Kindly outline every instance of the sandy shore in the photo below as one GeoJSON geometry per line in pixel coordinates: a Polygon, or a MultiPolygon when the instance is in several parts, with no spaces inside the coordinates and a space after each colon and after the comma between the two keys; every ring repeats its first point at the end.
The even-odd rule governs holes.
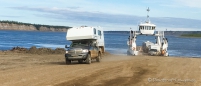
{"type": "Polygon", "coordinates": [[[134,56],[114,55],[107,53],[102,59],[100,63],[93,61],[93,64],[79,64],[76,62],[70,65],[65,65],[64,54],[32,54],[12,52],[10,51],[4,52],[0,51],[0,86],[31,86],[29,85],[38,86],[48,86],[46,85],[55,86],[201,86],[201,59],[199,58],[164,57],[158,56],[134,56]]]}

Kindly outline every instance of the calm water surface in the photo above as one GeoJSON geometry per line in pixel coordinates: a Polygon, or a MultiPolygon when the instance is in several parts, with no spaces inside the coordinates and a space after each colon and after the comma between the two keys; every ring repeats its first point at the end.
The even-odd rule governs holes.
{"type": "MultiPolygon", "coordinates": [[[[12,47],[20,46],[21,47],[30,48],[31,46],[42,47],[46,47],[54,49],[58,47],[63,48],[64,48],[65,45],[69,45],[71,42],[66,40],[66,33],[64,32],[48,32],[28,31],[10,31],[0,30],[0,50],[7,50],[12,49],[12,47]]],[[[168,51],[171,57],[172,56],[197,57],[201,57],[201,39],[199,38],[184,38],[173,36],[165,36],[168,38],[169,44],[168,51]]],[[[106,51],[111,52],[109,53],[117,54],[126,55],[127,49],[127,43],[128,35],[130,34],[122,33],[105,33],[105,43],[106,51]]],[[[154,42],[155,42],[155,37],[153,36],[138,36],[137,39],[137,44],[138,46],[142,45],[142,42],[149,40],[149,41],[154,42]]]]}

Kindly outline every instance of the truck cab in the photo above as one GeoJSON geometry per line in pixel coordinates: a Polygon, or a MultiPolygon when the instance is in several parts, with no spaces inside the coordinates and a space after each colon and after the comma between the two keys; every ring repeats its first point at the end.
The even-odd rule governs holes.
{"type": "Polygon", "coordinates": [[[92,41],[88,40],[79,40],[77,41],[72,41],[71,45],[66,47],[67,49],[65,56],[66,64],[70,64],[72,62],[70,61],[78,60],[79,63],[83,63],[81,62],[86,61],[86,63],[90,64],[92,59],[96,59],[97,62],[100,62],[101,56],[101,51],[99,49],[96,45],[97,44],[92,43],[92,41]]]}

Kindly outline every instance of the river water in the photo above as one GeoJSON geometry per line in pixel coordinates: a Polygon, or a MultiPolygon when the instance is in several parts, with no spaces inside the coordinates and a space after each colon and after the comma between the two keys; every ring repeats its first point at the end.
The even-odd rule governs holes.
{"type": "MultiPolygon", "coordinates": [[[[66,46],[64,45],[70,45],[71,42],[66,40],[66,32],[49,32],[29,31],[14,31],[0,30],[0,50],[7,50],[12,49],[12,48],[17,46],[26,48],[30,48],[32,46],[41,47],[45,47],[54,49],[58,47],[63,48],[66,46]]],[[[165,36],[168,38],[169,45],[168,50],[170,56],[187,57],[201,57],[201,39],[199,38],[182,38],[182,37],[167,35],[169,36],[165,36]]],[[[108,33],[106,32],[104,33],[105,37],[105,45],[106,51],[107,51],[113,54],[124,55],[126,55],[127,49],[127,41],[129,34],[125,33],[115,33],[112,32],[108,33]]],[[[142,42],[149,40],[149,41],[154,42],[155,42],[155,37],[153,36],[138,36],[137,39],[137,44],[138,46],[142,45],[142,42]]]]}

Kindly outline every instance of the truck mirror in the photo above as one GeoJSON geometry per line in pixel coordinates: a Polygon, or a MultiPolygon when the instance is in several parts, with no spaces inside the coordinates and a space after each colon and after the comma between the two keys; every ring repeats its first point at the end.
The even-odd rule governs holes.
{"type": "Polygon", "coordinates": [[[70,46],[69,45],[65,45],[65,48],[69,48],[70,46]]]}
{"type": "Polygon", "coordinates": [[[92,46],[96,46],[96,43],[93,43],[92,46]]]}

